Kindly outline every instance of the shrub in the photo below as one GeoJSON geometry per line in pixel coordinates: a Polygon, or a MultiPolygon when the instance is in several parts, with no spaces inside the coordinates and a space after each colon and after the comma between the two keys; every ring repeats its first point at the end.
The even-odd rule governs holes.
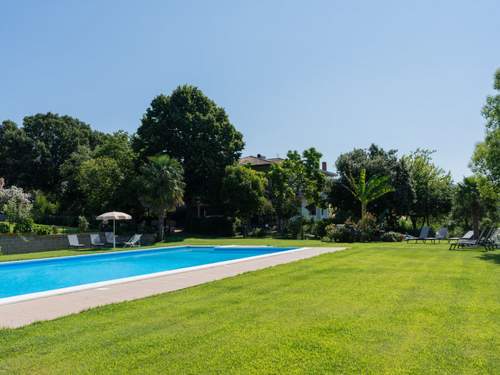
{"type": "Polygon", "coordinates": [[[323,241],[327,240],[328,241],[333,241],[333,234],[335,233],[336,227],[338,225],[332,224],[330,224],[325,227],[325,234],[323,237],[323,241]]]}
{"type": "Polygon", "coordinates": [[[303,238],[317,238],[317,224],[314,220],[310,219],[312,220],[303,220],[303,222],[301,230],[298,235],[302,237],[303,238]]]}
{"type": "Polygon", "coordinates": [[[34,195],[33,204],[33,215],[37,222],[40,222],[45,216],[49,215],[53,215],[57,212],[59,205],[58,203],[51,202],[45,194],[41,191],[37,191],[34,195]]]}
{"type": "Polygon", "coordinates": [[[346,242],[350,243],[353,242],[360,241],[361,235],[359,231],[354,226],[350,225],[338,225],[333,235],[333,240],[336,242],[346,242]]]}
{"type": "Polygon", "coordinates": [[[356,228],[359,232],[360,236],[360,241],[366,242],[375,240],[377,236],[379,228],[378,229],[377,221],[374,215],[367,213],[364,217],[357,222],[356,228]]]}
{"type": "Polygon", "coordinates": [[[0,223],[0,233],[10,233],[10,227],[9,223],[1,222],[0,223]]]}
{"type": "Polygon", "coordinates": [[[326,227],[326,237],[333,241],[338,242],[352,242],[359,241],[360,237],[360,233],[355,226],[350,224],[346,224],[340,225],[331,224],[326,227]]]}
{"type": "Polygon", "coordinates": [[[0,189],[0,207],[3,211],[9,222],[14,223],[21,223],[31,218],[32,203],[31,202],[31,195],[23,191],[23,189],[15,186],[13,186],[8,189],[0,189]]]}
{"type": "Polygon", "coordinates": [[[318,238],[322,238],[326,236],[326,229],[329,225],[333,224],[333,219],[329,218],[325,219],[315,222],[313,230],[313,234],[318,238]]]}
{"type": "Polygon", "coordinates": [[[49,235],[53,233],[53,227],[48,225],[35,224],[34,226],[33,224],[33,232],[34,232],[38,235],[49,235]]]}
{"type": "Polygon", "coordinates": [[[290,219],[287,224],[286,231],[288,235],[294,238],[301,238],[303,234],[303,230],[304,220],[302,216],[295,216],[290,219]]]}
{"type": "Polygon", "coordinates": [[[381,235],[380,240],[384,242],[400,242],[404,240],[404,235],[402,234],[397,232],[389,231],[390,232],[386,232],[381,235]]]}
{"type": "Polygon", "coordinates": [[[89,223],[85,216],[79,216],[78,219],[78,227],[80,232],[84,232],[88,231],[89,225],[89,223]]]}
{"type": "Polygon", "coordinates": [[[29,233],[33,232],[33,228],[34,224],[33,219],[29,218],[26,219],[16,223],[14,227],[14,232],[17,233],[29,233]]]}

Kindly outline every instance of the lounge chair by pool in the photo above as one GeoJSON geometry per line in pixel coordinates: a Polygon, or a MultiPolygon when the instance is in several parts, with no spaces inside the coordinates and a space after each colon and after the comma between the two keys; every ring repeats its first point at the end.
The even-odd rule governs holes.
{"type": "Polygon", "coordinates": [[[75,234],[71,234],[67,236],[69,242],[69,246],[72,247],[83,247],[86,245],[79,243],[79,241],[78,236],[75,234]]]}
{"type": "Polygon", "coordinates": [[[423,226],[418,237],[408,236],[407,235],[406,239],[407,244],[408,242],[414,240],[416,244],[419,241],[423,241],[425,242],[428,238],[429,231],[429,227],[425,226],[423,226]]]}
{"type": "Polygon", "coordinates": [[[444,240],[448,238],[448,229],[444,227],[441,227],[436,234],[436,236],[434,237],[427,237],[426,240],[432,241],[434,244],[437,240],[438,241],[444,240]]]}
{"type": "Polygon", "coordinates": [[[130,239],[130,240],[124,243],[124,247],[127,247],[140,246],[140,240],[142,236],[142,234],[134,234],[130,239]]]}
{"type": "Polygon", "coordinates": [[[94,234],[90,234],[91,245],[99,247],[101,246],[105,246],[105,243],[101,241],[100,235],[97,233],[92,233],[94,234]]]}

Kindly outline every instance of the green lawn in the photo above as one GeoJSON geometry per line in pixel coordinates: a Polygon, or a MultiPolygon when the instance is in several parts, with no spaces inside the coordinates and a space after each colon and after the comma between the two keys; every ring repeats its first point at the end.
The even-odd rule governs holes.
{"type": "MultiPolygon", "coordinates": [[[[0,373],[74,374],[79,373],[171,373],[176,374],[225,373],[384,373],[427,374],[500,373],[500,251],[485,253],[478,251],[447,251],[447,245],[355,244],[349,250],[246,274],[175,292],[135,301],[102,307],[79,314],[14,330],[0,330],[0,373]]],[[[271,240],[209,240],[187,239],[180,243],[264,243],[271,240]]],[[[291,245],[298,242],[271,242],[274,244],[291,245]]]]}

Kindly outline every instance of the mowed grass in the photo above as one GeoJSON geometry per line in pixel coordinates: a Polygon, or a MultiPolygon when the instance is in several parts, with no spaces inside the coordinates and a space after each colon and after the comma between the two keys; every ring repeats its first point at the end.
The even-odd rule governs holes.
{"type": "Polygon", "coordinates": [[[353,244],[351,249],[242,275],[175,292],[135,301],[102,307],[79,314],[14,330],[0,330],[0,372],[11,374],[146,373],[197,374],[202,373],[276,373],[320,373],[429,374],[500,373],[500,251],[485,253],[478,251],[447,251],[447,245],[377,244],[353,244]]]}

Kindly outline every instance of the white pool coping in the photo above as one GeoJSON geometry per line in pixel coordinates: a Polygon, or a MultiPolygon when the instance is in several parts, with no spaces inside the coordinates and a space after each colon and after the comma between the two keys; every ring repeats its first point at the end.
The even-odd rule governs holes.
{"type": "Polygon", "coordinates": [[[16,328],[39,321],[54,319],[104,305],[134,300],[178,290],[249,272],[305,259],[328,253],[344,250],[346,248],[336,248],[318,247],[316,248],[300,248],[273,253],[185,268],[89,284],[45,292],[39,293],[32,293],[30,299],[25,298],[16,300],[10,298],[9,302],[0,304],[0,328],[16,328]]]}
{"type": "MultiPolygon", "coordinates": [[[[8,304],[62,294],[108,286],[123,283],[153,278],[196,270],[200,270],[217,266],[239,263],[246,260],[265,258],[271,256],[303,250],[304,248],[289,249],[291,250],[277,251],[272,253],[241,258],[237,259],[181,268],[177,269],[115,279],[90,283],[38,292],[24,294],[16,296],[0,298],[0,305],[8,304]]],[[[199,246],[184,246],[162,247],[147,249],[138,249],[123,251],[117,251],[70,256],[25,260],[4,262],[0,263],[0,267],[12,264],[17,264],[48,261],[72,258],[70,259],[92,256],[97,256],[115,254],[123,254],[150,251],[167,250],[185,248],[209,247],[218,248],[265,248],[267,247],[279,249],[279,247],[261,246],[240,246],[236,245],[228,246],[221,246],[201,245],[199,246]]]]}

